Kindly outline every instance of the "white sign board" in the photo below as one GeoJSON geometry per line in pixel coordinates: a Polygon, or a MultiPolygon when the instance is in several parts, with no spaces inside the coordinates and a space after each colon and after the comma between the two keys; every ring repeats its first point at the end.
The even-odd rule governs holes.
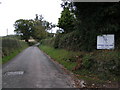
{"type": "Polygon", "coordinates": [[[109,35],[105,35],[97,36],[97,49],[114,49],[114,34],[107,34],[109,35]]]}

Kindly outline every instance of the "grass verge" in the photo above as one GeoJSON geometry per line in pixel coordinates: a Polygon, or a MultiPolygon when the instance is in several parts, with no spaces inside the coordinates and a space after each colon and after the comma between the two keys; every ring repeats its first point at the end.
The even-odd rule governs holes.
{"type": "Polygon", "coordinates": [[[76,53],[65,51],[67,50],[59,49],[55,49],[51,47],[45,46],[40,46],[41,51],[42,50],[50,56],[55,60],[61,64],[66,68],[69,70],[72,70],[73,67],[76,66],[76,62],[69,62],[70,57],[71,57],[76,53]]]}
{"type": "Polygon", "coordinates": [[[116,76],[120,74],[119,73],[117,69],[118,69],[118,65],[119,66],[117,61],[120,61],[118,60],[120,57],[120,53],[116,51],[95,51],[90,53],[88,52],[77,52],[69,51],[62,49],[53,49],[55,48],[48,46],[42,45],[41,44],[40,49],[46,53],[51,57],[61,64],[66,68],[76,74],[79,79],[83,79],[85,80],[94,82],[99,83],[105,83],[110,80],[116,81],[119,79],[117,79],[118,77],[116,76]],[[78,64],[76,56],[81,56],[79,55],[83,55],[83,59],[82,57],[83,63],[83,68],[73,71],[73,68],[78,64]],[[115,75],[116,73],[117,75],[115,75]],[[113,72],[114,71],[116,72],[113,72]]]}
{"type": "Polygon", "coordinates": [[[28,47],[24,47],[24,48],[16,50],[15,50],[11,53],[9,53],[11,54],[2,58],[2,64],[4,64],[9,61],[21,52],[26,48],[28,47]]]}

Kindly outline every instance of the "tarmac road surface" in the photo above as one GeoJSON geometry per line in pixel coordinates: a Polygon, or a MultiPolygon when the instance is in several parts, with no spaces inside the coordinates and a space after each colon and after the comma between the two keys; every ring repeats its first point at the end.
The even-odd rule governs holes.
{"type": "Polygon", "coordinates": [[[73,86],[71,82],[70,76],[64,73],[64,70],[61,69],[59,65],[58,65],[48,58],[45,54],[40,51],[38,47],[34,46],[32,46],[26,49],[14,58],[9,62],[3,65],[2,68],[2,86],[4,88],[72,88],[73,86]]]}

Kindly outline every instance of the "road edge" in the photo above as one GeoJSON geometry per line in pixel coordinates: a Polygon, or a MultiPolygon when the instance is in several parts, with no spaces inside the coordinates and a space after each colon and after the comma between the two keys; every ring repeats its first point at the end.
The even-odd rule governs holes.
{"type": "Polygon", "coordinates": [[[74,81],[72,82],[71,82],[73,86],[73,88],[82,88],[81,81],[81,80],[76,77],[75,74],[67,69],[61,64],[51,57],[49,55],[39,48],[41,52],[47,56],[52,62],[60,67],[64,72],[66,74],[70,76],[71,81],[74,81]]]}

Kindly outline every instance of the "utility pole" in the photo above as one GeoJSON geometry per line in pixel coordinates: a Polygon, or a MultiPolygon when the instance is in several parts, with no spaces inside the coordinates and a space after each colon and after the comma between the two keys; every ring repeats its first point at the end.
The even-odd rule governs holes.
{"type": "Polygon", "coordinates": [[[8,35],[8,28],[7,30],[7,37],[8,35]]]}

